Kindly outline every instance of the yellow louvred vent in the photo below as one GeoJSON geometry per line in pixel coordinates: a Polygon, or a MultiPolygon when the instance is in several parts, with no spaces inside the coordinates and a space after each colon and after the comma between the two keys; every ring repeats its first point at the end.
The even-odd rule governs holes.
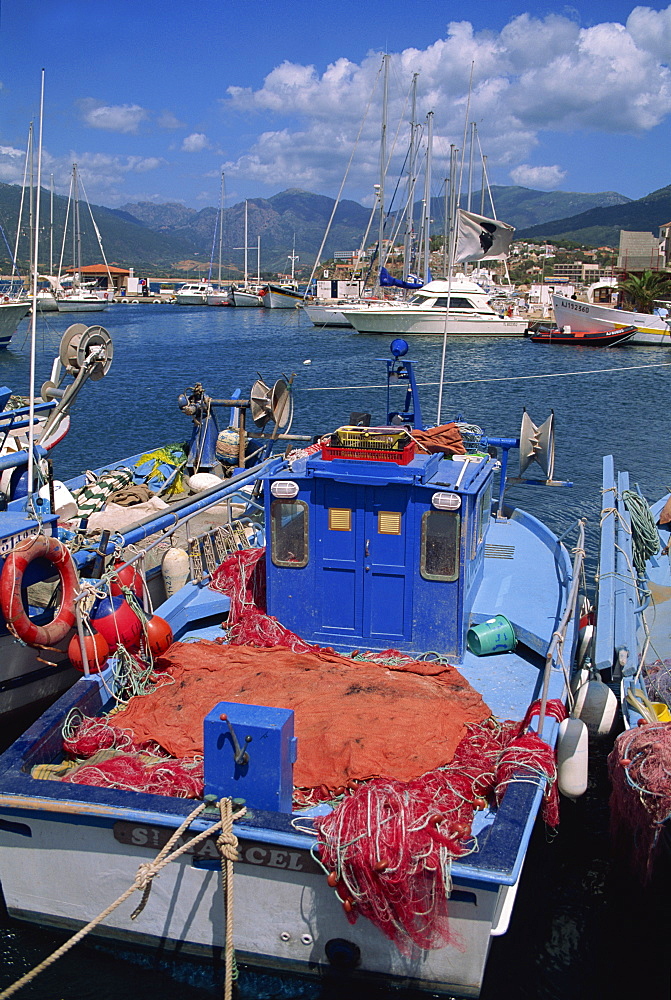
{"type": "Polygon", "coordinates": [[[329,530],[340,531],[351,531],[351,510],[344,508],[329,508],[328,515],[328,522],[329,530]]]}
{"type": "Polygon", "coordinates": [[[401,514],[398,512],[379,511],[378,516],[378,533],[383,534],[401,534],[401,514]]]}

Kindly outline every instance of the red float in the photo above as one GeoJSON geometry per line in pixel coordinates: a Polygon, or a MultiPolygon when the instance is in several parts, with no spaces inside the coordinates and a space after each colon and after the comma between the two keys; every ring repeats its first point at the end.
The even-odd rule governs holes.
{"type": "Polygon", "coordinates": [[[142,601],[144,588],[142,574],[132,565],[125,565],[123,561],[116,561],[113,568],[116,574],[110,582],[110,591],[113,596],[123,595],[122,587],[129,589],[142,601]],[[124,567],[118,570],[117,567],[124,567]]]}
{"type": "MultiPolygon", "coordinates": [[[[84,645],[89,671],[93,673],[100,672],[104,667],[110,652],[109,644],[102,634],[95,631],[84,636],[84,645]]],[[[75,635],[70,641],[68,648],[68,657],[73,667],[84,673],[84,662],[79,635],[75,635]]]]}
{"type": "Polygon", "coordinates": [[[165,653],[173,643],[173,634],[172,629],[168,622],[158,615],[154,615],[145,622],[144,631],[145,636],[141,645],[147,645],[154,658],[159,657],[165,653]]]}

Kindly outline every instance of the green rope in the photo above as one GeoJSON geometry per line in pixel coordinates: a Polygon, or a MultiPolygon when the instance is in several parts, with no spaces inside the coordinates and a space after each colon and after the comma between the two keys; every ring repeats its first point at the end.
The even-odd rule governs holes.
{"type": "Polygon", "coordinates": [[[622,499],[631,519],[633,555],[634,565],[639,575],[644,575],[647,560],[658,552],[660,548],[659,537],[656,524],[647,501],[635,491],[627,490],[622,492],[622,499]]]}

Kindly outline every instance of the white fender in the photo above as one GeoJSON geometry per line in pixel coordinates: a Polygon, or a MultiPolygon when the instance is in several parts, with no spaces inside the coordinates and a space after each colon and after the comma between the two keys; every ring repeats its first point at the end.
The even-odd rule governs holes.
{"type": "Polygon", "coordinates": [[[185,585],[189,578],[190,570],[188,553],[180,547],[171,546],[163,556],[162,565],[162,574],[167,598],[171,597],[185,585]]]}
{"type": "Polygon", "coordinates": [[[590,732],[600,735],[606,735],[611,732],[618,712],[618,700],[613,691],[602,681],[598,678],[591,677],[584,669],[580,674],[581,683],[575,693],[576,698],[573,710],[574,716],[583,721],[590,732]],[[587,674],[587,679],[583,680],[583,674],[587,674]]]}
{"type": "Polygon", "coordinates": [[[198,493],[208,489],[214,486],[221,485],[223,481],[220,477],[209,473],[197,473],[190,477],[188,482],[189,488],[192,492],[198,493]]]}
{"type": "Polygon", "coordinates": [[[588,779],[588,733],[586,725],[579,719],[571,717],[560,722],[557,746],[557,758],[558,786],[561,793],[566,796],[574,799],[580,797],[586,791],[588,779]]]}

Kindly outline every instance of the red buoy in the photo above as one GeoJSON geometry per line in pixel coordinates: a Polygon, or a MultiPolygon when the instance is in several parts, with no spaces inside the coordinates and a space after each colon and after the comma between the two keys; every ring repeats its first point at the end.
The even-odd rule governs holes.
{"type": "Polygon", "coordinates": [[[157,615],[154,615],[145,622],[144,631],[144,637],[142,640],[142,645],[147,645],[154,658],[161,657],[173,643],[173,634],[172,629],[168,622],[164,619],[157,615]]]}
{"type": "MultiPolygon", "coordinates": [[[[107,641],[100,632],[95,631],[84,635],[84,648],[90,673],[96,673],[102,670],[110,653],[110,649],[107,641]]],[[[70,641],[68,648],[68,657],[73,667],[82,672],[84,671],[84,662],[79,635],[75,634],[70,641]]]]}
{"type": "Polygon", "coordinates": [[[110,591],[113,596],[123,595],[122,587],[129,589],[141,600],[143,595],[144,588],[143,579],[141,573],[136,569],[135,565],[124,565],[124,561],[117,561],[114,565],[115,575],[110,582],[110,591]],[[118,570],[117,567],[124,567],[118,570]]]}

